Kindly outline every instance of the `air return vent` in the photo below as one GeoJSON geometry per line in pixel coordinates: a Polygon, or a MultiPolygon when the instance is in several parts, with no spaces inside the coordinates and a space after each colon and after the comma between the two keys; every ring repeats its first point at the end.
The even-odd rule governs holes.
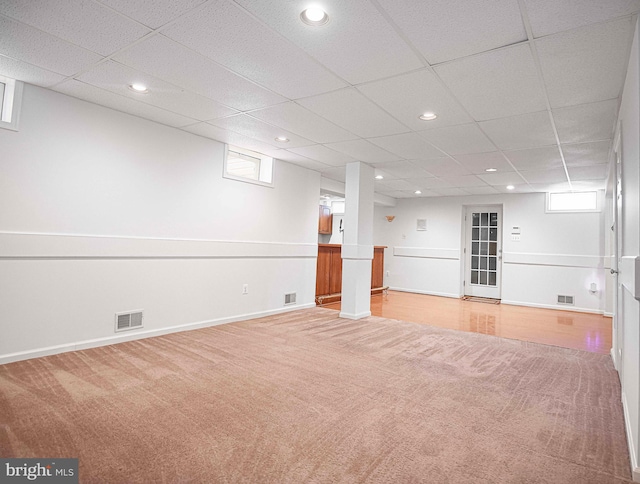
{"type": "Polygon", "coordinates": [[[574,296],[564,295],[558,295],[557,298],[557,303],[559,304],[570,305],[574,305],[574,296]]]}
{"type": "Polygon", "coordinates": [[[284,304],[287,305],[291,305],[296,304],[296,293],[287,293],[289,294],[285,294],[285,300],[284,304]]]}
{"type": "Polygon", "coordinates": [[[119,313],[116,313],[115,318],[115,331],[117,332],[140,328],[143,326],[143,310],[138,310],[140,311],[135,311],[119,313]]]}

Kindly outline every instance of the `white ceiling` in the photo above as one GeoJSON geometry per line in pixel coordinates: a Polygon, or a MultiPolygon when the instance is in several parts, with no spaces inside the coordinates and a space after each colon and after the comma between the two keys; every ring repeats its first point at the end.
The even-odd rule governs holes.
{"type": "Polygon", "coordinates": [[[318,0],[331,17],[326,26],[312,27],[300,22],[300,12],[309,5],[306,0],[72,0],[41,2],[18,0],[0,0],[0,74],[217,140],[252,149],[319,172],[331,179],[344,180],[344,164],[357,160],[370,164],[385,178],[376,182],[376,192],[397,198],[428,196],[505,193],[507,183],[520,192],[604,187],[608,158],[640,0],[431,0],[318,0]],[[150,92],[140,95],[127,88],[133,82],[146,82],[150,92]],[[420,121],[417,116],[429,110],[439,115],[434,121],[420,121]],[[287,136],[289,143],[276,142],[276,136],[287,136]]]}

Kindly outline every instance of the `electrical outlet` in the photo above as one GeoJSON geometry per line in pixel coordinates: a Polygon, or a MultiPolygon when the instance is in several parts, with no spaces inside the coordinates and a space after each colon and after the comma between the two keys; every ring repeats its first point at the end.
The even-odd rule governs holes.
{"type": "Polygon", "coordinates": [[[243,284],[242,290],[242,294],[245,295],[249,294],[248,293],[248,284],[243,284]]]}

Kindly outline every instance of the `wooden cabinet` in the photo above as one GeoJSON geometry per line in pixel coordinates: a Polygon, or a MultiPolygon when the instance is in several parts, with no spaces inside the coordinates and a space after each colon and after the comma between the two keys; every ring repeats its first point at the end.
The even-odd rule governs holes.
{"type": "Polygon", "coordinates": [[[318,234],[332,234],[332,224],[333,216],[330,210],[331,210],[329,206],[319,205],[319,219],[318,234]]]}
{"type": "MultiPolygon", "coordinates": [[[[319,304],[341,300],[342,269],[341,245],[337,244],[319,244],[318,249],[316,287],[316,302],[319,304]]],[[[374,258],[372,262],[372,274],[371,283],[372,293],[383,291],[384,261],[384,252],[385,246],[374,246],[374,258]]]]}

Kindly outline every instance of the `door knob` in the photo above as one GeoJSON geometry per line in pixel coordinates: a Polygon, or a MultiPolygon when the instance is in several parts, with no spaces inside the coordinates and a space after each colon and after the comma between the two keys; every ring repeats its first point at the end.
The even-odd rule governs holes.
{"type": "Polygon", "coordinates": [[[619,271],[612,268],[611,270],[610,268],[610,273],[613,274],[618,274],[619,272],[619,271]]]}

